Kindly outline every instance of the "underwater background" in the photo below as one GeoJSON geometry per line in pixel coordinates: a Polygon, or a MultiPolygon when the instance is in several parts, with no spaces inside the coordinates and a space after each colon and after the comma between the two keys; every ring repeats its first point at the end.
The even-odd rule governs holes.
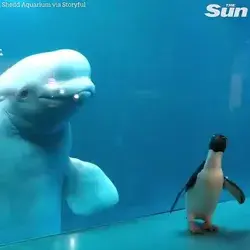
{"type": "MultiPolygon", "coordinates": [[[[0,8],[0,17],[1,27],[0,46],[3,54],[0,58],[0,68],[2,72],[8,67],[22,58],[32,54],[58,49],[67,48],[78,50],[88,58],[92,67],[92,77],[97,89],[96,97],[89,102],[87,106],[72,119],[73,137],[73,146],[71,156],[98,164],[112,180],[118,189],[120,196],[119,205],[95,215],[87,217],[73,215],[65,203],[61,212],[63,232],[111,223],[168,211],[177,194],[192,173],[206,157],[208,141],[212,133],[222,133],[228,137],[228,148],[225,154],[223,167],[226,175],[236,181],[249,196],[249,186],[250,112],[250,39],[249,18],[208,18],[204,14],[210,1],[150,1],[87,0],[85,8],[0,8]]],[[[235,0],[234,4],[250,7],[248,2],[235,0]]],[[[224,192],[221,201],[230,200],[230,196],[224,192]]],[[[229,3],[221,0],[216,2],[223,6],[229,3]]],[[[176,208],[183,208],[182,200],[176,208]]]]}

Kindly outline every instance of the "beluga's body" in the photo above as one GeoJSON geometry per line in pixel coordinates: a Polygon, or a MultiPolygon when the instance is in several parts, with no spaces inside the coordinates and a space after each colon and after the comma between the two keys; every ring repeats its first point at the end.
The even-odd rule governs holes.
{"type": "Polygon", "coordinates": [[[69,157],[71,146],[71,130],[69,120],[76,111],[85,105],[85,101],[95,93],[95,87],[90,77],[90,65],[87,59],[81,54],[73,50],[65,49],[33,55],[23,59],[10,68],[0,76],[0,205],[0,243],[2,243],[53,234],[60,232],[61,222],[61,208],[62,200],[66,200],[69,206],[75,214],[89,215],[105,208],[112,206],[118,202],[118,192],[111,181],[98,166],[92,163],[82,161],[78,159],[69,157]]]}

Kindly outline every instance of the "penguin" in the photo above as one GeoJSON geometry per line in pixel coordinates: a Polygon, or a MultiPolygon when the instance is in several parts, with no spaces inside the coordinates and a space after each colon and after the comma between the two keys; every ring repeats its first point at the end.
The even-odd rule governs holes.
{"type": "Polygon", "coordinates": [[[212,217],[220,197],[222,190],[225,189],[237,200],[239,204],[243,204],[245,201],[245,194],[239,186],[223,174],[222,165],[222,158],[227,146],[227,139],[224,135],[214,134],[209,141],[209,148],[206,160],[202,162],[198,168],[189,179],[184,187],[178,194],[170,210],[170,214],[172,213],[180,197],[185,191],[185,206],[187,214],[188,225],[189,231],[193,234],[202,234],[207,231],[212,232],[218,232],[218,227],[212,224],[212,217]],[[204,222],[201,226],[196,223],[196,220],[203,220],[204,222]]]}

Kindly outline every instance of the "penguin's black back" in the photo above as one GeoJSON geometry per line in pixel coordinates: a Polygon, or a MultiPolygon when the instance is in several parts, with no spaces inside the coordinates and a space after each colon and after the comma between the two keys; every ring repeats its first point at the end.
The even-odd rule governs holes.
{"type": "Polygon", "coordinates": [[[185,185],[182,189],[178,194],[170,210],[170,213],[172,213],[175,208],[176,205],[179,199],[183,192],[187,193],[186,192],[190,189],[193,188],[196,182],[198,174],[201,172],[204,167],[206,161],[203,161],[193,174],[191,176],[185,185]]]}
{"type": "Polygon", "coordinates": [[[204,167],[205,163],[205,162],[204,160],[192,175],[189,179],[185,186],[185,192],[186,192],[193,187],[194,187],[195,184],[197,179],[198,174],[201,172],[204,167]]]}

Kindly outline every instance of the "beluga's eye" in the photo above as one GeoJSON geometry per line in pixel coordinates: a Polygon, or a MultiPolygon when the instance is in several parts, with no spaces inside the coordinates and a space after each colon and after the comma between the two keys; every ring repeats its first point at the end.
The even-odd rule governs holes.
{"type": "Polygon", "coordinates": [[[26,99],[27,98],[29,94],[29,90],[28,89],[24,89],[20,91],[19,96],[20,99],[26,99]]]}

